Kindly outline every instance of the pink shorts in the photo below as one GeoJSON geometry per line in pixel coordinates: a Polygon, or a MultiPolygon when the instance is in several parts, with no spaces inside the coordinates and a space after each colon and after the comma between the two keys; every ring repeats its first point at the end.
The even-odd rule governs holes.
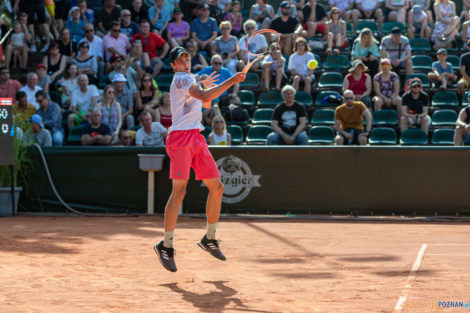
{"type": "Polygon", "coordinates": [[[170,179],[180,179],[189,180],[190,167],[192,167],[196,175],[196,180],[200,180],[214,178],[220,178],[220,174],[217,166],[209,150],[205,138],[200,133],[198,129],[191,129],[193,130],[172,131],[169,135],[166,141],[166,149],[167,153],[170,158],[170,179]]]}

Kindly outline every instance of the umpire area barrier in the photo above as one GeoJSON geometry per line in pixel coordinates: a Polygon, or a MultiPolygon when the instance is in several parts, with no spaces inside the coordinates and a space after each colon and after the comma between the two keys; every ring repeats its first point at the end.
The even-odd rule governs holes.
{"type": "MultiPolygon", "coordinates": [[[[391,214],[444,215],[470,215],[469,189],[470,151],[468,147],[352,147],[319,146],[299,147],[234,146],[210,148],[218,165],[225,188],[222,207],[222,213],[281,214],[348,214],[352,213],[387,215],[391,214]]],[[[147,174],[139,170],[137,154],[166,154],[165,148],[133,147],[51,147],[43,149],[54,181],[63,200],[78,209],[104,209],[108,211],[124,210],[144,213],[146,209],[147,174]]],[[[58,210],[58,202],[53,195],[44,174],[37,154],[31,149],[34,158],[38,160],[37,167],[27,185],[28,193],[22,196],[22,201],[28,209],[58,210]]],[[[183,207],[185,213],[204,213],[208,192],[201,181],[195,181],[192,170],[183,207]]],[[[171,182],[169,178],[169,161],[167,157],[163,169],[156,176],[156,204],[155,213],[163,213],[166,201],[171,192],[171,182]]]]}

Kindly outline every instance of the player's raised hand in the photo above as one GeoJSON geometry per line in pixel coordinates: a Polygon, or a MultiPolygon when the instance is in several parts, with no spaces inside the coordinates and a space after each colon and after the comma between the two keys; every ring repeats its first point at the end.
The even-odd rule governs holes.
{"type": "Polygon", "coordinates": [[[201,81],[201,84],[206,88],[204,89],[208,89],[214,86],[215,84],[216,86],[215,81],[219,78],[220,74],[216,74],[215,70],[214,72],[211,73],[206,79],[201,81]]]}
{"type": "Polygon", "coordinates": [[[234,83],[238,83],[243,82],[246,78],[246,74],[242,72],[240,72],[236,73],[233,77],[234,83]]]}

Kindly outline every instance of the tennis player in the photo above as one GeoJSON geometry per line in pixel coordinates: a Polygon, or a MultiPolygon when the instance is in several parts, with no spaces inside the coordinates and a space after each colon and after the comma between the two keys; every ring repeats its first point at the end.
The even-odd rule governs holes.
{"type": "Polygon", "coordinates": [[[166,205],[164,217],[164,240],[154,246],[154,250],[158,255],[160,261],[165,268],[172,272],[176,272],[177,268],[174,261],[173,234],[178,216],[178,212],[185,195],[191,166],[195,172],[197,180],[203,180],[209,191],[206,207],[207,221],[207,232],[198,243],[201,248],[220,260],[226,259],[220,248],[215,236],[217,224],[221,208],[221,202],[224,189],[217,166],[200,131],[204,129],[201,123],[202,115],[202,106],[209,108],[212,100],[218,97],[234,84],[245,80],[245,74],[237,73],[219,85],[213,84],[218,76],[214,71],[209,77],[198,84],[191,72],[191,57],[188,51],[180,47],[175,47],[170,53],[170,61],[175,74],[170,89],[172,123],[166,143],[166,151],[170,158],[170,177],[172,181],[172,192],[166,205]]]}

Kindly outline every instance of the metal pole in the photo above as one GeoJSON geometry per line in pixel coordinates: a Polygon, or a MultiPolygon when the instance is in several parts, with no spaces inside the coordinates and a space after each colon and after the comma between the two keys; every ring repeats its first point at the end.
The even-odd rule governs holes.
{"type": "Polygon", "coordinates": [[[11,190],[12,208],[12,216],[15,216],[15,189],[14,172],[14,165],[10,165],[11,179],[11,190]]]}
{"type": "Polygon", "coordinates": [[[150,214],[154,214],[154,172],[153,170],[149,170],[148,173],[148,204],[147,213],[150,214]]]}

